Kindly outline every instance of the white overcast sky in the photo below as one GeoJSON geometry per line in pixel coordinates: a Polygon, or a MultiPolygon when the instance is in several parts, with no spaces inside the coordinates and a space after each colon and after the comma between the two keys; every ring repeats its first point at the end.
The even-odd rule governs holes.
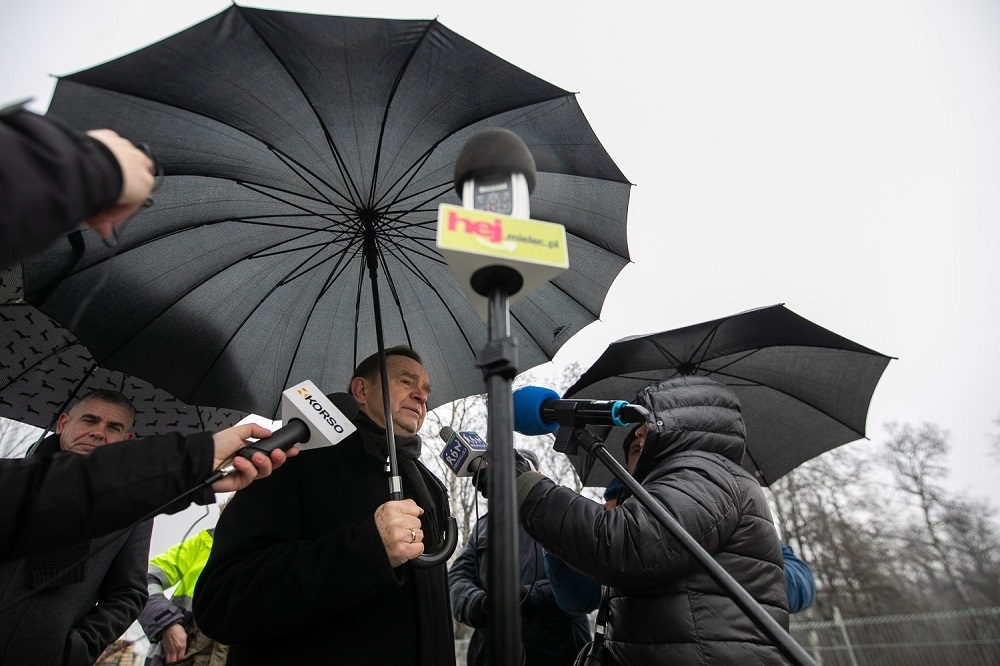
{"type": "MultiPolygon", "coordinates": [[[[1000,503],[996,464],[987,455],[1000,415],[1000,318],[996,292],[1000,267],[1000,4],[991,0],[826,2],[524,1],[506,2],[385,0],[307,2],[303,0],[248,5],[309,12],[401,18],[432,18],[533,74],[573,92],[611,155],[634,184],[628,227],[633,262],[611,290],[601,319],[562,348],[556,366],[577,360],[587,367],[608,343],[622,336],[665,330],[776,303],[857,342],[898,358],[890,364],[875,394],[867,423],[872,441],[885,439],[885,422],[934,423],[951,433],[951,487],[1000,503]]],[[[76,72],[152,43],[223,10],[229,3],[211,0],[37,0],[5,4],[0,13],[0,106],[31,95],[39,112],[47,107],[56,76],[76,72]]]]}

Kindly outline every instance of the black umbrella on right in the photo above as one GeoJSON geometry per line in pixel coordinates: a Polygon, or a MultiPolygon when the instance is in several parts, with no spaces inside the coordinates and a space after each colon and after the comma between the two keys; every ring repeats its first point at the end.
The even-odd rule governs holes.
{"type": "MultiPolygon", "coordinates": [[[[747,451],[742,464],[766,487],[804,462],[841,445],[864,438],[867,415],[873,392],[891,357],[862,346],[808,320],[778,304],[670,331],[625,338],[613,343],[563,396],[568,399],[631,399],[643,388],[678,375],[704,375],[729,386],[741,401],[747,433],[747,451]]],[[[586,454],[571,457],[586,486],[604,486],[612,479],[610,472],[586,454]]],[[[604,428],[605,447],[625,465],[621,444],[629,428],[604,428]]]]}

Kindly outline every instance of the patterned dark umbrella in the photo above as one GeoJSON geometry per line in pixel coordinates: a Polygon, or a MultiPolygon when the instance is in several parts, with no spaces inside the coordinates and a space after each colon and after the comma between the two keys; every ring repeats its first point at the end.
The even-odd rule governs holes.
{"type": "MultiPolygon", "coordinates": [[[[836,447],[864,437],[868,409],[875,387],[892,357],[868,349],[807,320],[778,304],[675,330],[625,338],[611,344],[563,397],[579,399],[631,399],[643,388],[681,374],[708,376],[729,386],[740,398],[747,431],[747,451],[743,464],[765,487],[802,463],[836,447]]],[[[595,466],[587,455],[578,455],[573,461],[587,486],[605,486],[612,476],[603,466],[595,466]]],[[[624,465],[622,444],[629,428],[619,427],[602,429],[606,447],[624,465]]]]}
{"type": "Polygon", "coordinates": [[[245,413],[234,410],[188,405],[137,377],[99,367],[87,349],[64,328],[19,298],[19,269],[0,271],[0,416],[12,419],[45,429],[53,428],[58,417],[76,398],[96,389],[116,390],[131,400],[136,409],[135,431],[139,436],[174,431],[187,432],[214,431],[228,427],[245,417],[245,413]]]}
{"type": "Polygon", "coordinates": [[[376,350],[376,298],[365,285],[373,268],[381,285],[385,345],[409,344],[420,352],[433,383],[429,408],[485,390],[477,359],[488,334],[434,245],[438,204],[460,204],[452,184],[455,159],[468,138],[489,126],[507,128],[525,140],[538,165],[531,217],[566,226],[571,270],[511,304],[511,333],[517,338],[521,370],[549,360],[565,341],[597,318],[611,283],[628,260],[625,224],[630,185],[601,145],[572,94],[519,69],[432,20],[394,20],[309,15],[235,7],[145,49],[59,80],[48,112],[79,128],[108,127],[147,145],[167,173],[152,205],[129,222],[117,249],[106,249],[86,230],[83,247],[62,243],[25,265],[26,298],[60,323],[69,322],[82,299],[93,298],[72,330],[102,366],[138,375],[189,403],[230,407],[275,418],[282,389],[309,378],[325,391],[345,390],[356,362],[376,350]],[[95,290],[106,270],[106,284],[95,290]]]}

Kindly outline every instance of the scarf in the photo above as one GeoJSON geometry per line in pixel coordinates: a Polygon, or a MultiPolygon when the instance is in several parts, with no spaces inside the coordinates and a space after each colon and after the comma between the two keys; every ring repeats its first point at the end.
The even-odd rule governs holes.
{"type": "MultiPolygon", "coordinates": [[[[421,453],[421,438],[417,435],[403,437],[396,434],[395,440],[398,471],[402,480],[403,496],[412,500],[425,511],[420,517],[426,552],[437,552],[444,540],[444,527],[446,516],[442,508],[447,508],[444,487],[418,460],[421,453]]],[[[383,461],[388,457],[385,429],[377,425],[363,413],[359,412],[354,422],[362,433],[362,442],[366,453],[383,461]]]]}

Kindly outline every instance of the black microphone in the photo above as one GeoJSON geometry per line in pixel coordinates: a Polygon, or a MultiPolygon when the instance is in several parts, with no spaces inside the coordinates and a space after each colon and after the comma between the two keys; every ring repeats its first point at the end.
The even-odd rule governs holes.
{"type": "Polygon", "coordinates": [[[487,466],[486,462],[483,458],[487,451],[487,444],[477,433],[470,431],[457,432],[448,426],[443,426],[439,432],[441,439],[447,443],[440,455],[451,471],[458,477],[468,477],[474,475],[487,466]]]}
{"type": "Polygon", "coordinates": [[[454,172],[454,185],[466,208],[487,211],[524,219],[530,218],[529,196],[536,184],[536,165],[533,157],[523,140],[511,131],[500,128],[490,128],[477,133],[466,141],[456,161],[454,172]]]}
{"type": "MultiPolygon", "coordinates": [[[[500,128],[489,128],[474,135],[466,141],[456,161],[454,171],[454,185],[464,208],[488,212],[530,221],[529,197],[536,184],[536,166],[533,156],[522,139],[511,131],[500,128]]],[[[525,261],[523,256],[511,253],[518,243],[508,240],[504,223],[498,218],[474,220],[457,209],[450,211],[447,224],[450,230],[462,229],[464,237],[472,237],[491,250],[482,254],[466,248],[455,256],[444,255],[474,307],[483,319],[487,320],[487,300],[494,289],[499,289],[508,296],[523,294],[526,284],[533,286],[550,278],[544,263],[525,261]],[[498,255],[496,248],[506,248],[498,255]]]]}
{"type": "Polygon", "coordinates": [[[531,386],[527,386],[513,391],[514,430],[525,435],[541,435],[555,432],[560,426],[605,425],[623,426],[628,424],[645,422],[650,414],[646,408],[620,400],[563,400],[553,389],[531,386]]]}
{"type": "MultiPolygon", "coordinates": [[[[320,392],[313,383],[307,380],[283,392],[281,405],[283,426],[273,432],[270,437],[260,439],[237,451],[235,455],[249,459],[258,451],[268,456],[276,449],[287,450],[296,445],[305,450],[335,445],[355,431],[357,427],[351,422],[359,410],[358,404],[350,395],[333,393],[327,396],[320,392]]],[[[218,469],[204,483],[209,485],[236,472],[235,466],[230,461],[218,469]]]]}

